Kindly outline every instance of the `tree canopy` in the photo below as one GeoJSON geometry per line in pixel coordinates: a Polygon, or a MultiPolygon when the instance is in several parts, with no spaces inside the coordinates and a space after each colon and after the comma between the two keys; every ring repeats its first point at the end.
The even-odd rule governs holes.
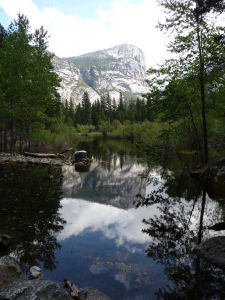
{"type": "Polygon", "coordinates": [[[59,85],[59,80],[56,74],[52,70],[51,60],[52,56],[47,50],[47,33],[42,27],[33,33],[30,32],[29,20],[23,15],[19,14],[17,20],[14,20],[6,31],[1,27],[0,70],[0,80],[1,84],[0,89],[0,133],[0,145],[2,150],[7,151],[9,146],[10,152],[14,152],[16,143],[19,142],[21,151],[25,144],[29,148],[31,135],[34,131],[43,127],[50,127],[59,112],[60,106],[60,100],[56,90],[59,85]]]}

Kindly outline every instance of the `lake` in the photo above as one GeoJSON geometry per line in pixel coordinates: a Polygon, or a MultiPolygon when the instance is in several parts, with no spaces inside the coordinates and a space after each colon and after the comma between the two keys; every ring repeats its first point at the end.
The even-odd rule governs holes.
{"type": "MultiPolygon", "coordinates": [[[[196,245],[210,236],[222,235],[208,230],[208,226],[225,220],[225,208],[224,201],[206,193],[198,182],[189,177],[190,170],[197,164],[196,159],[187,155],[180,157],[156,156],[142,157],[131,143],[119,141],[101,141],[81,142],[75,145],[77,149],[87,150],[92,162],[87,172],[78,172],[74,166],[63,166],[62,169],[29,165],[0,165],[0,233],[12,235],[18,242],[10,248],[10,254],[19,258],[25,274],[32,265],[39,265],[44,271],[44,278],[59,281],[62,285],[64,278],[70,279],[79,287],[94,287],[104,292],[114,300],[133,299],[225,299],[225,281],[224,272],[214,267],[201,258],[196,250],[196,245]]],[[[9,254],[2,251],[0,255],[9,254]]]]}

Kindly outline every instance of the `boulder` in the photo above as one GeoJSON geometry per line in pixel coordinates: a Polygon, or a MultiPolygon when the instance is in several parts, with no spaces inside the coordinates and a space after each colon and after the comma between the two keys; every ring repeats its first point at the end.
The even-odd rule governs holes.
{"type": "Polygon", "coordinates": [[[29,271],[30,271],[30,279],[41,279],[43,276],[41,268],[40,268],[37,266],[32,266],[29,271]]]}
{"type": "Polygon", "coordinates": [[[71,300],[71,298],[65,290],[58,284],[54,282],[45,280],[40,280],[37,279],[33,280],[19,280],[14,282],[3,288],[0,292],[0,300],[29,300],[33,299],[38,300],[71,300]]]}
{"type": "Polygon", "coordinates": [[[76,151],[74,154],[74,162],[76,163],[88,161],[87,152],[88,151],[83,150],[79,150],[81,151],[76,151]]]}
{"type": "Polygon", "coordinates": [[[197,179],[198,180],[205,186],[206,190],[211,197],[213,198],[224,197],[225,193],[225,158],[224,158],[212,164],[207,165],[192,172],[191,175],[192,177],[197,179]]]}
{"type": "Polygon", "coordinates": [[[86,300],[110,300],[112,299],[108,297],[108,296],[101,292],[96,289],[90,288],[89,288],[87,292],[86,300]]]}
{"type": "Polygon", "coordinates": [[[209,262],[220,268],[225,269],[225,236],[218,236],[209,239],[200,244],[199,249],[201,255],[209,262]]]}
{"type": "Polygon", "coordinates": [[[14,280],[18,279],[21,273],[21,269],[18,263],[15,258],[8,256],[2,256],[4,257],[0,257],[0,288],[1,288],[9,283],[14,281],[14,280]]]}

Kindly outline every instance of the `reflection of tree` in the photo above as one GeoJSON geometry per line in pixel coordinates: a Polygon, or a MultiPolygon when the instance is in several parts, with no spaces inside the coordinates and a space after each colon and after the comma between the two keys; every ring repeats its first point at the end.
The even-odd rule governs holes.
{"type": "MultiPolygon", "coordinates": [[[[135,145],[131,142],[122,140],[123,141],[113,140],[105,140],[100,138],[92,141],[81,141],[76,145],[74,145],[76,149],[83,149],[87,151],[90,158],[92,157],[96,160],[100,162],[102,166],[103,167],[109,171],[110,171],[113,166],[117,161],[119,158],[119,163],[121,168],[122,168],[126,160],[128,159],[129,155],[136,157],[137,153],[135,145]]],[[[131,163],[133,162],[132,160],[131,163]]]]}
{"type": "Polygon", "coordinates": [[[14,251],[19,257],[25,269],[32,265],[43,263],[45,268],[51,270],[55,267],[55,251],[61,247],[57,242],[56,235],[59,231],[63,229],[64,220],[59,216],[58,211],[60,207],[61,185],[61,171],[55,169],[44,167],[34,167],[28,166],[24,167],[18,166],[6,166],[0,165],[0,217],[1,221],[0,228],[0,232],[6,232],[10,235],[15,237],[16,241],[15,245],[11,247],[10,251],[14,251]]]}
{"type": "Polygon", "coordinates": [[[156,294],[157,299],[213,299],[225,299],[225,277],[223,272],[205,262],[194,249],[196,245],[201,242],[204,231],[204,224],[203,224],[206,199],[206,191],[201,192],[198,183],[195,187],[195,182],[191,182],[181,174],[183,178],[181,181],[178,174],[168,174],[166,171],[164,175],[165,182],[157,189],[150,193],[148,198],[139,197],[137,200],[137,206],[158,204],[159,214],[150,219],[142,221],[148,226],[143,231],[151,237],[152,241],[150,245],[146,251],[147,255],[164,265],[164,271],[168,279],[168,285],[158,290],[156,294]],[[181,182],[181,186],[177,186],[177,182],[181,182]],[[200,209],[196,208],[198,202],[200,209]],[[190,192],[186,190],[191,188],[190,192]]]}

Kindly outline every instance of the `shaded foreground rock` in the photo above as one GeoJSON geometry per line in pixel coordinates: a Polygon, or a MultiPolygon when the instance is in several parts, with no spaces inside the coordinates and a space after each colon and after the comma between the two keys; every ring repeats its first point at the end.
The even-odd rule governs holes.
{"type": "Polygon", "coordinates": [[[95,289],[89,288],[87,292],[87,295],[86,300],[111,300],[111,298],[110,298],[101,292],[95,289]]]}
{"type": "Polygon", "coordinates": [[[223,158],[212,164],[208,165],[207,165],[192,172],[191,175],[194,179],[195,178],[201,182],[205,187],[208,193],[212,198],[215,197],[224,197],[225,193],[225,158],[223,158]]]}
{"type": "Polygon", "coordinates": [[[40,268],[36,266],[31,267],[30,270],[31,280],[27,280],[21,275],[22,271],[16,259],[12,257],[8,256],[0,257],[0,300],[63,300],[75,299],[82,300],[110,300],[110,298],[103,293],[95,289],[91,288],[87,289],[85,293],[83,293],[77,289],[76,297],[70,297],[66,290],[57,283],[52,281],[42,279],[42,272],[40,268]]]}
{"type": "MultiPolygon", "coordinates": [[[[39,300],[70,300],[72,299],[66,291],[58,284],[56,282],[45,280],[33,279],[35,280],[18,280],[11,283],[0,290],[0,300],[32,300],[30,299],[39,300]]],[[[89,288],[85,296],[83,295],[76,299],[83,300],[112,300],[103,293],[95,289],[89,288]]]]}
{"type": "Polygon", "coordinates": [[[7,256],[2,256],[4,257],[0,257],[0,288],[1,288],[7,284],[19,278],[19,277],[21,273],[21,269],[18,263],[15,258],[7,256]]]}
{"type": "Polygon", "coordinates": [[[214,237],[207,240],[201,244],[199,248],[200,252],[201,255],[208,261],[216,266],[220,268],[225,269],[225,236],[217,236],[219,237],[214,237]]]}
{"type": "Polygon", "coordinates": [[[39,300],[71,300],[71,298],[63,288],[58,284],[54,282],[45,280],[40,280],[36,279],[34,280],[22,280],[16,281],[10,284],[4,288],[0,291],[0,300],[32,300],[30,299],[39,300]]]}

